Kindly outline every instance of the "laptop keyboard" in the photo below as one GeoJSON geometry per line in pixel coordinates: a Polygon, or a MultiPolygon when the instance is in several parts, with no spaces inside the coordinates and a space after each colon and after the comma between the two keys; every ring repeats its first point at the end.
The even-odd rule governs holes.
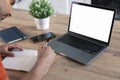
{"type": "Polygon", "coordinates": [[[63,35],[65,36],[57,40],[62,42],[64,42],[62,43],[68,44],[75,47],[76,48],[80,49],[91,54],[95,55],[96,53],[97,52],[103,47],[99,45],[91,42],[87,41],[84,40],[79,38],[79,39],[76,37],[68,35],[63,35]],[[75,44],[76,43],[78,44],[75,44]]]}

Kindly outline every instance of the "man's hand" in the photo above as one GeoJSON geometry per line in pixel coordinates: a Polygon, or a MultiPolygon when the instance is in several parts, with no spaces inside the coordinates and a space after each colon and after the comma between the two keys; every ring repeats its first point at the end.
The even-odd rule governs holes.
{"type": "Polygon", "coordinates": [[[56,54],[55,53],[53,49],[51,47],[43,45],[40,45],[39,49],[38,50],[38,57],[37,61],[35,65],[29,73],[20,80],[43,80],[43,78],[46,74],[53,63],[54,63],[56,54]]]}
{"type": "Polygon", "coordinates": [[[15,56],[14,53],[10,52],[14,49],[17,49],[21,51],[24,49],[19,45],[17,44],[6,44],[0,47],[0,53],[1,55],[14,57],[15,56]]]}
{"type": "Polygon", "coordinates": [[[51,65],[54,61],[55,57],[55,55],[56,55],[54,51],[50,46],[40,45],[38,51],[38,64],[40,60],[40,63],[42,59],[47,62],[47,64],[51,65]]]}

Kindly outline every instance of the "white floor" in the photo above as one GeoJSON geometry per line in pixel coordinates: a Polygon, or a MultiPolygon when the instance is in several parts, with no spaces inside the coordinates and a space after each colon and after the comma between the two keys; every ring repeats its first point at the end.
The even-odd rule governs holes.
{"type": "MultiPolygon", "coordinates": [[[[72,1],[77,1],[85,3],[89,3],[90,5],[91,1],[92,0],[48,0],[51,1],[52,4],[54,8],[56,13],[69,14],[70,10],[70,5],[72,1]]],[[[32,0],[22,0],[22,1],[18,3],[14,3],[16,4],[12,7],[15,8],[22,9],[29,10],[29,6],[32,0]]]]}

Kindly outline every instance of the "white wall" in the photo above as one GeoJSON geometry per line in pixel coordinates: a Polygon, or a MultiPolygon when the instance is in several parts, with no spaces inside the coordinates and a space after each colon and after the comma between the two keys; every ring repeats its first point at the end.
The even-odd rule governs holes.
{"type": "Polygon", "coordinates": [[[32,1],[33,0],[22,0],[22,1],[18,3],[17,4],[17,0],[16,1],[16,2],[13,6],[13,8],[21,9],[28,10],[29,10],[29,6],[32,1]]]}
{"type": "Polygon", "coordinates": [[[56,12],[57,13],[67,14],[69,10],[69,0],[50,0],[52,4],[53,5],[56,12]]]}
{"type": "MultiPolygon", "coordinates": [[[[89,3],[90,5],[91,1],[92,0],[49,0],[52,4],[54,8],[56,13],[69,14],[70,10],[70,6],[72,1],[76,1],[85,3],[89,3]]],[[[29,6],[32,0],[22,0],[22,1],[18,3],[14,3],[16,4],[12,7],[15,8],[22,9],[29,10],[29,6]]]]}

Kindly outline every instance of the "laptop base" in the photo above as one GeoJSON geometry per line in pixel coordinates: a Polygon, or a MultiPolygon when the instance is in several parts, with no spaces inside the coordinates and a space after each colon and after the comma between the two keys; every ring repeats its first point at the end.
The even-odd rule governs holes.
{"type": "Polygon", "coordinates": [[[64,43],[59,41],[60,38],[64,36],[64,35],[54,40],[47,44],[52,47],[55,51],[56,52],[64,56],[76,61],[82,64],[86,64],[85,65],[89,64],[99,55],[100,55],[100,52],[104,50],[102,49],[96,53],[96,55],[91,54],[89,53],[76,48],[69,45],[65,44],[64,43]],[[97,54],[98,52],[99,54],[97,54]]]}

